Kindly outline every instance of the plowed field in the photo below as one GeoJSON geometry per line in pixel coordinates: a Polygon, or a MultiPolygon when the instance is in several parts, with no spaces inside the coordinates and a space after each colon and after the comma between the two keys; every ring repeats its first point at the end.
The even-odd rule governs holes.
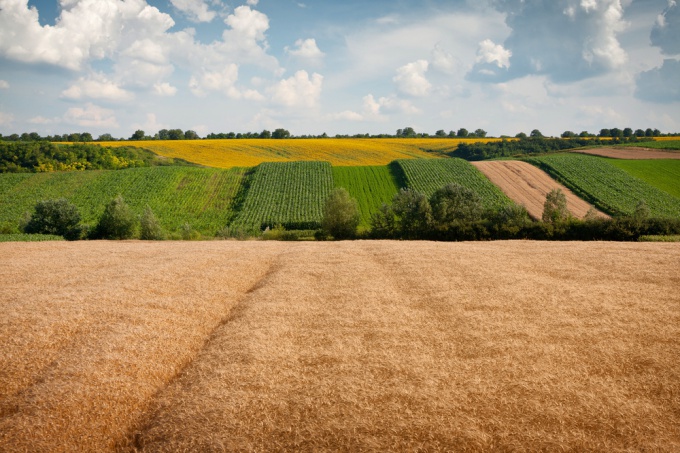
{"type": "MultiPolygon", "coordinates": [[[[567,206],[572,215],[579,218],[583,218],[592,206],[538,168],[525,162],[515,161],[485,161],[481,162],[471,162],[511,199],[517,203],[525,206],[532,218],[541,219],[547,194],[552,190],[558,188],[563,191],[567,199],[567,206]]],[[[597,212],[602,216],[607,217],[605,213],[597,212]]]]}
{"type": "Polygon", "coordinates": [[[595,155],[612,158],[623,159],[680,159],[680,152],[664,151],[646,148],[593,148],[573,151],[579,153],[595,155]]]}
{"type": "Polygon", "coordinates": [[[680,274],[680,243],[550,243],[530,241],[467,243],[368,241],[328,243],[248,242],[190,242],[152,243],[103,241],[68,243],[0,243],[0,451],[62,452],[83,451],[434,451],[438,450],[559,451],[678,451],[680,447],[680,274]]]}

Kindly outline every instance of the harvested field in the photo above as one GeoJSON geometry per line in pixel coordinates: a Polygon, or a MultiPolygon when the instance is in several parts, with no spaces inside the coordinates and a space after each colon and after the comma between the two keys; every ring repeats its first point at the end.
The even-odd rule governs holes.
{"type": "MultiPolygon", "coordinates": [[[[528,163],[519,161],[482,161],[471,163],[476,167],[496,185],[511,199],[517,203],[525,206],[532,218],[541,219],[547,194],[552,190],[558,188],[564,192],[567,199],[567,206],[570,212],[577,218],[583,218],[593,206],[577,196],[567,188],[550,177],[547,173],[528,163]]],[[[602,217],[609,217],[604,213],[597,211],[602,217]]]]}
{"type": "Polygon", "coordinates": [[[330,243],[208,242],[142,243],[138,242],[2,243],[0,349],[0,451],[256,451],[521,450],[678,451],[680,447],[680,315],[680,243],[553,243],[522,241],[463,243],[363,241],[330,243]]]}
{"type": "Polygon", "coordinates": [[[648,148],[638,148],[632,147],[630,148],[598,148],[573,150],[573,152],[595,155],[605,157],[620,159],[674,159],[680,159],[680,152],[664,151],[648,148]]]}

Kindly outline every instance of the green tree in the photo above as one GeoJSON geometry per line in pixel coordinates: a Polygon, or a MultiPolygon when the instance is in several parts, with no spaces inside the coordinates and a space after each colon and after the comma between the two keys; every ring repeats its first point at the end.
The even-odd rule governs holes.
{"type": "Polygon", "coordinates": [[[528,138],[527,134],[523,132],[520,132],[515,135],[515,138],[521,139],[525,139],[528,138]]]}
{"type": "Polygon", "coordinates": [[[441,230],[445,230],[449,228],[453,225],[473,222],[481,219],[483,210],[482,201],[478,194],[470,189],[455,183],[451,183],[436,191],[432,196],[429,201],[431,207],[434,226],[441,230]]]}
{"type": "Polygon", "coordinates": [[[140,239],[145,240],[161,240],[165,238],[159,221],[153,212],[151,208],[147,205],[140,219],[140,239]]]}
{"type": "Polygon", "coordinates": [[[145,132],[142,130],[136,130],[132,135],[129,140],[140,141],[138,140],[143,140],[145,136],[145,132]]]}
{"type": "Polygon", "coordinates": [[[34,212],[23,228],[24,232],[30,234],[47,234],[63,236],[66,240],[76,240],[81,238],[83,228],[80,224],[81,217],[76,206],[72,204],[65,199],[61,198],[56,200],[49,200],[41,201],[36,204],[34,212]]]}
{"type": "Polygon", "coordinates": [[[169,135],[169,131],[166,129],[160,129],[158,133],[158,139],[161,140],[168,140],[170,139],[169,135]]]}
{"type": "Polygon", "coordinates": [[[488,132],[480,128],[477,128],[474,133],[475,137],[482,138],[486,137],[487,133],[488,132]]]}
{"type": "Polygon", "coordinates": [[[260,133],[259,138],[263,139],[267,139],[272,138],[272,133],[268,130],[265,129],[260,133]]]}
{"type": "Polygon", "coordinates": [[[464,128],[460,128],[457,132],[456,136],[462,138],[464,138],[468,136],[469,134],[468,130],[464,128]]]}
{"type": "Polygon", "coordinates": [[[632,129],[628,127],[623,129],[623,136],[627,138],[632,137],[634,134],[632,129]]]}
{"type": "Polygon", "coordinates": [[[180,129],[172,129],[168,131],[168,139],[171,140],[184,140],[185,136],[184,137],[184,132],[180,129]]]}
{"type": "Polygon", "coordinates": [[[403,188],[393,197],[392,209],[396,218],[398,232],[403,237],[407,239],[412,239],[421,237],[429,231],[432,223],[432,209],[426,196],[419,192],[407,188],[403,188]]]}
{"type": "Polygon", "coordinates": [[[640,200],[637,204],[633,213],[633,218],[637,220],[643,220],[648,218],[651,216],[651,212],[647,204],[644,200],[640,200]]]}
{"type": "Polygon", "coordinates": [[[569,212],[567,208],[567,202],[565,194],[563,193],[561,189],[553,189],[547,194],[542,217],[543,222],[554,224],[560,223],[569,219],[569,212]]]}
{"type": "Polygon", "coordinates": [[[104,133],[106,134],[101,134],[97,139],[97,141],[101,142],[104,141],[112,141],[114,140],[111,134],[109,133],[104,133]]]}
{"type": "Polygon", "coordinates": [[[122,196],[118,195],[106,207],[95,229],[94,235],[96,238],[109,239],[131,239],[134,235],[137,222],[137,218],[129,207],[125,202],[122,196]]]}
{"type": "Polygon", "coordinates": [[[604,128],[602,129],[601,129],[599,134],[597,135],[600,137],[610,137],[611,135],[611,133],[609,129],[604,128]]]}
{"type": "Polygon", "coordinates": [[[545,136],[537,129],[535,129],[531,131],[530,136],[532,138],[542,138],[545,136]]]}
{"type": "Polygon", "coordinates": [[[371,218],[371,232],[374,237],[383,238],[391,238],[396,236],[397,230],[397,220],[394,212],[391,206],[383,202],[378,211],[373,214],[371,218]]]}
{"type": "Polygon", "coordinates": [[[446,133],[444,130],[438,130],[435,134],[435,136],[440,137],[446,137],[447,134],[446,133]]]}
{"type": "Polygon", "coordinates": [[[325,233],[337,239],[346,239],[354,237],[360,221],[360,215],[357,201],[351,197],[348,191],[343,188],[336,188],[331,193],[325,203],[323,212],[322,227],[325,233]]]}
{"type": "Polygon", "coordinates": [[[196,132],[192,130],[188,130],[184,132],[184,138],[187,140],[195,140],[200,138],[196,132]]]}
{"type": "Polygon", "coordinates": [[[283,139],[291,137],[290,136],[290,132],[287,130],[282,128],[278,128],[273,132],[271,137],[275,139],[283,139]]]}

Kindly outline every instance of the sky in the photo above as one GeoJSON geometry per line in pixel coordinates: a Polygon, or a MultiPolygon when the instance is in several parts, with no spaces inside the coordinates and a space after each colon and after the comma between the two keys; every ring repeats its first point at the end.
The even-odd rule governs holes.
{"type": "Polygon", "coordinates": [[[0,0],[0,134],[35,132],[45,135],[84,132],[127,138],[138,128],[151,136],[161,129],[195,130],[202,137],[211,132],[255,132],[285,128],[295,135],[391,133],[406,127],[432,134],[439,130],[483,129],[495,137],[539,130],[546,135],[558,135],[567,130],[598,132],[603,128],[657,128],[664,132],[680,132],[680,6],[673,0],[79,0],[0,0]]]}

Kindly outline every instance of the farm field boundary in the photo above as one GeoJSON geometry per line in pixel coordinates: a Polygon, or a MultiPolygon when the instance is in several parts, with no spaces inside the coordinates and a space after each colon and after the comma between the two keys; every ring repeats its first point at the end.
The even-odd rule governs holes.
{"type": "Polygon", "coordinates": [[[574,150],[575,153],[586,154],[617,159],[637,160],[660,159],[680,159],[680,152],[664,151],[656,149],[646,148],[595,148],[574,150]]]}
{"type": "MultiPolygon", "coordinates": [[[[567,198],[567,207],[573,216],[583,219],[593,206],[577,196],[567,188],[553,179],[549,175],[538,168],[528,163],[520,161],[483,161],[471,163],[477,168],[496,185],[511,199],[518,204],[525,206],[530,216],[536,219],[541,219],[547,194],[554,189],[561,189],[567,198]]],[[[600,212],[600,216],[607,216],[600,212]]]]}

